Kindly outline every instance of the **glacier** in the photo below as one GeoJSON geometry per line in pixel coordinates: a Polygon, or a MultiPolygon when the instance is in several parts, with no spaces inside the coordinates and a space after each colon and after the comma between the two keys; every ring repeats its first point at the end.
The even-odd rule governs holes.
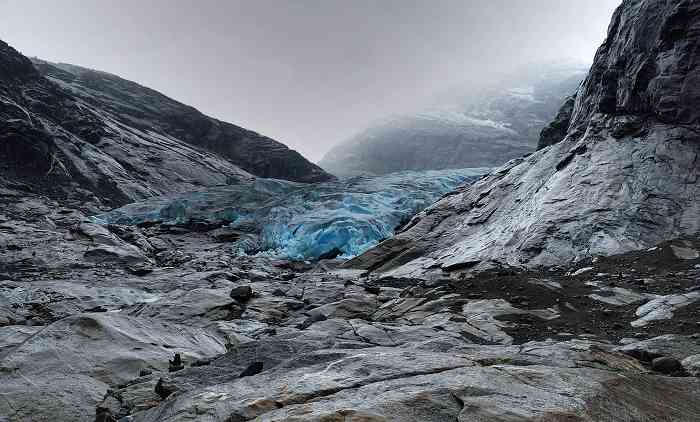
{"type": "Polygon", "coordinates": [[[360,176],[322,183],[306,184],[274,179],[234,180],[231,184],[212,187],[204,190],[158,197],[130,204],[103,214],[91,217],[92,221],[101,224],[137,225],[142,224],[184,225],[203,222],[208,227],[224,227],[240,235],[231,245],[233,251],[244,254],[261,254],[293,260],[314,260],[328,253],[345,258],[356,256],[394,234],[395,230],[417,213],[460,185],[472,182],[490,172],[490,167],[427,171],[407,171],[378,176],[360,176]]]}

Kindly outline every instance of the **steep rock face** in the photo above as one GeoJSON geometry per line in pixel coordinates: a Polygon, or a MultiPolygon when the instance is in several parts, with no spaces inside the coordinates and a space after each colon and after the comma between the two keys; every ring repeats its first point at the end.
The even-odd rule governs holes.
{"type": "Polygon", "coordinates": [[[538,150],[557,143],[564,139],[567,134],[574,108],[576,96],[572,96],[567,98],[552,122],[542,130],[537,147],[538,150]]]}
{"type": "Polygon", "coordinates": [[[67,79],[71,75],[49,64],[39,64],[40,73],[31,61],[6,44],[0,43],[0,184],[73,200],[79,205],[91,201],[110,206],[122,204],[154,195],[192,190],[202,186],[223,184],[232,179],[248,179],[255,175],[267,175],[305,181],[323,180],[331,177],[279,143],[225,123],[215,121],[148,89],[106,74],[85,71],[87,80],[98,80],[81,89],[78,76],[71,85],[55,76],[60,73],[67,79]],[[212,136],[205,122],[221,127],[221,136],[212,136]],[[122,86],[97,83],[102,80],[96,75],[101,75],[107,81],[120,81],[122,86]]]}
{"type": "Polygon", "coordinates": [[[405,231],[352,261],[347,265],[403,274],[426,276],[431,273],[458,272],[468,268],[489,266],[488,262],[527,267],[561,263],[596,254],[606,255],[647,247],[668,239],[696,233],[700,230],[700,190],[698,186],[700,143],[698,83],[699,77],[700,3],[680,0],[627,0],[615,12],[607,39],[597,52],[594,64],[576,99],[567,135],[563,140],[524,159],[514,160],[472,186],[455,192],[414,218],[405,231]]]}
{"type": "Polygon", "coordinates": [[[449,100],[450,105],[435,107],[425,112],[393,118],[371,127],[330,151],[319,164],[336,175],[381,174],[395,171],[499,166],[508,160],[532,152],[536,144],[540,131],[555,114],[563,99],[575,92],[587,69],[583,64],[546,64],[523,69],[515,76],[508,78],[495,87],[454,95],[449,100]]]}

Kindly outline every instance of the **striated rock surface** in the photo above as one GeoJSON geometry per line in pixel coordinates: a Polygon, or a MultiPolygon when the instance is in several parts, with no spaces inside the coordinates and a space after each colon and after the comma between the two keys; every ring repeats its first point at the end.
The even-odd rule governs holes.
{"type": "Polygon", "coordinates": [[[316,421],[341,420],[410,421],[479,420],[498,422],[645,420],[691,422],[700,418],[700,380],[694,377],[700,342],[697,332],[700,301],[679,302],[673,298],[697,296],[700,259],[676,252],[700,250],[699,239],[676,240],[642,252],[581,262],[577,265],[540,272],[485,272],[463,281],[388,277],[338,268],[340,261],[325,261],[315,264],[239,255],[212,235],[220,226],[177,226],[155,223],[138,226],[87,224],[79,211],[62,208],[44,197],[25,195],[0,204],[0,417],[13,422],[136,421],[316,421]],[[658,302],[673,304],[643,326],[636,325],[639,308],[659,309],[658,302]],[[683,370],[668,374],[659,362],[681,363],[683,370]],[[90,251],[107,247],[116,252],[98,259],[90,251]]]}
{"type": "MultiPolygon", "coordinates": [[[[664,240],[697,233],[700,229],[700,194],[698,156],[700,152],[699,98],[697,92],[700,75],[700,3],[688,1],[638,0],[624,2],[615,13],[606,41],[599,49],[592,67],[576,98],[566,136],[559,142],[526,158],[513,160],[475,184],[456,191],[415,217],[403,232],[350,262],[348,266],[391,272],[396,275],[426,276],[497,264],[515,267],[533,267],[571,262],[592,255],[607,255],[650,247],[664,240]]],[[[544,143],[553,143],[559,137],[546,137],[544,143]]]]}
{"type": "Polygon", "coordinates": [[[424,112],[387,119],[367,129],[329,151],[319,164],[328,171],[337,175],[382,174],[396,171],[498,166],[509,160],[534,151],[541,130],[554,116],[563,99],[575,92],[584,76],[588,66],[577,64],[542,64],[518,70],[517,76],[512,76],[499,83],[497,87],[483,88],[458,95],[448,101],[449,105],[436,106],[424,112]]]}

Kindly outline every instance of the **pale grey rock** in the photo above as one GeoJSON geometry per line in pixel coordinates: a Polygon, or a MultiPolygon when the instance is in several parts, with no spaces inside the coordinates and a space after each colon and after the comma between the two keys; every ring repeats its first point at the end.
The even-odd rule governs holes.
{"type": "Polygon", "coordinates": [[[700,257],[700,253],[694,249],[675,245],[670,245],[671,248],[675,256],[680,259],[691,260],[696,259],[700,257]]]}
{"type": "Polygon", "coordinates": [[[34,326],[14,325],[0,326],[0,360],[15,347],[22,344],[22,343],[42,329],[42,327],[34,326]]]}
{"type": "Polygon", "coordinates": [[[644,360],[650,360],[655,357],[664,356],[669,356],[681,361],[690,356],[700,354],[700,339],[697,335],[685,336],[673,334],[669,334],[650,339],[629,344],[614,349],[620,352],[627,353],[644,360]]]}
{"type": "Polygon", "coordinates": [[[695,355],[689,356],[682,361],[682,365],[686,372],[692,376],[700,377],[700,353],[695,355]]]}
{"type": "Polygon", "coordinates": [[[584,267],[569,273],[570,276],[577,276],[591,271],[594,270],[594,267],[584,267]]]}
{"type": "Polygon", "coordinates": [[[635,315],[639,318],[631,322],[632,327],[643,327],[652,321],[673,319],[673,311],[689,305],[700,300],[700,292],[696,291],[683,294],[677,294],[662,296],[652,300],[641,306],[635,311],[635,315]]]}
{"type": "Polygon", "coordinates": [[[636,292],[631,290],[618,287],[608,288],[610,287],[605,287],[598,290],[604,294],[590,294],[589,297],[595,300],[611,305],[620,306],[624,306],[645,301],[656,297],[653,295],[636,292]]]}
{"type": "Polygon", "coordinates": [[[232,319],[238,317],[242,312],[242,308],[229,297],[227,289],[208,289],[196,288],[191,290],[175,290],[161,296],[154,300],[121,309],[124,313],[135,316],[154,318],[164,321],[183,323],[190,326],[201,327],[208,325],[213,321],[232,319]]]}
{"type": "Polygon", "coordinates": [[[545,320],[558,318],[558,313],[553,310],[531,310],[525,311],[514,307],[509,303],[502,299],[496,299],[494,300],[480,300],[470,301],[462,307],[462,312],[466,319],[465,327],[469,333],[492,343],[508,344],[512,344],[512,338],[503,332],[503,328],[510,324],[497,320],[496,317],[504,315],[531,315],[545,320]]]}
{"type": "Polygon", "coordinates": [[[0,414],[11,414],[15,421],[66,421],[85,420],[94,413],[94,407],[101,400],[109,386],[125,382],[136,377],[142,368],[151,368],[165,371],[174,353],[181,353],[186,360],[192,360],[219,355],[225,351],[223,340],[203,330],[148,319],[131,317],[115,313],[98,313],[72,316],[51,324],[11,350],[0,362],[4,399],[0,404],[0,414]]]}
{"type": "Polygon", "coordinates": [[[328,318],[338,317],[348,319],[362,317],[367,318],[378,309],[378,303],[377,299],[369,295],[357,295],[354,297],[347,297],[339,301],[326,304],[316,308],[309,312],[311,314],[319,313],[328,318]]]}
{"type": "MultiPolygon", "coordinates": [[[[196,385],[156,408],[135,414],[134,421],[184,421],[195,417],[203,421],[218,421],[230,418],[245,420],[288,421],[366,420],[371,421],[436,421],[453,420],[516,421],[533,420],[561,413],[577,414],[586,403],[578,398],[584,396],[600,401],[608,392],[608,385],[623,382],[625,375],[584,366],[596,362],[606,362],[613,368],[641,371],[629,358],[597,350],[591,343],[569,344],[545,343],[513,348],[512,353],[533,362],[527,366],[516,366],[508,363],[519,359],[504,358],[503,346],[494,349],[496,358],[490,358],[485,345],[466,352],[441,353],[404,349],[375,347],[358,350],[323,350],[309,353],[269,368],[255,379],[229,380],[219,379],[215,385],[196,385]],[[544,366],[534,363],[536,359],[563,363],[562,367],[544,366]],[[556,350],[569,353],[556,359],[552,353],[556,350]]],[[[670,402],[659,402],[661,409],[670,406],[670,402]]],[[[664,385],[670,381],[660,380],[658,386],[664,385]]]]}

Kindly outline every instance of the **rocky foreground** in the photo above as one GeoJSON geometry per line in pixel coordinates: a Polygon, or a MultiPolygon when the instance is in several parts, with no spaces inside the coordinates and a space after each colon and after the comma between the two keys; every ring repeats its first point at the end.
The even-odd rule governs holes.
{"type": "Polygon", "coordinates": [[[159,224],[134,227],[87,224],[79,211],[63,208],[41,196],[14,196],[5,190],[0,228],[3,253],[0,258],[0,414],[8,421],[434,421],[700,421],[700,329],[700,241],[691,238],[664,243],[652,249],[608,258],[592,258],[564,267],[551,267],[537,272],[493,271],[458,279],[448,275],[428,281],[383,276],[341,269],[335,260],[311,264],[238,256],[208,228],[159,224]]]}

